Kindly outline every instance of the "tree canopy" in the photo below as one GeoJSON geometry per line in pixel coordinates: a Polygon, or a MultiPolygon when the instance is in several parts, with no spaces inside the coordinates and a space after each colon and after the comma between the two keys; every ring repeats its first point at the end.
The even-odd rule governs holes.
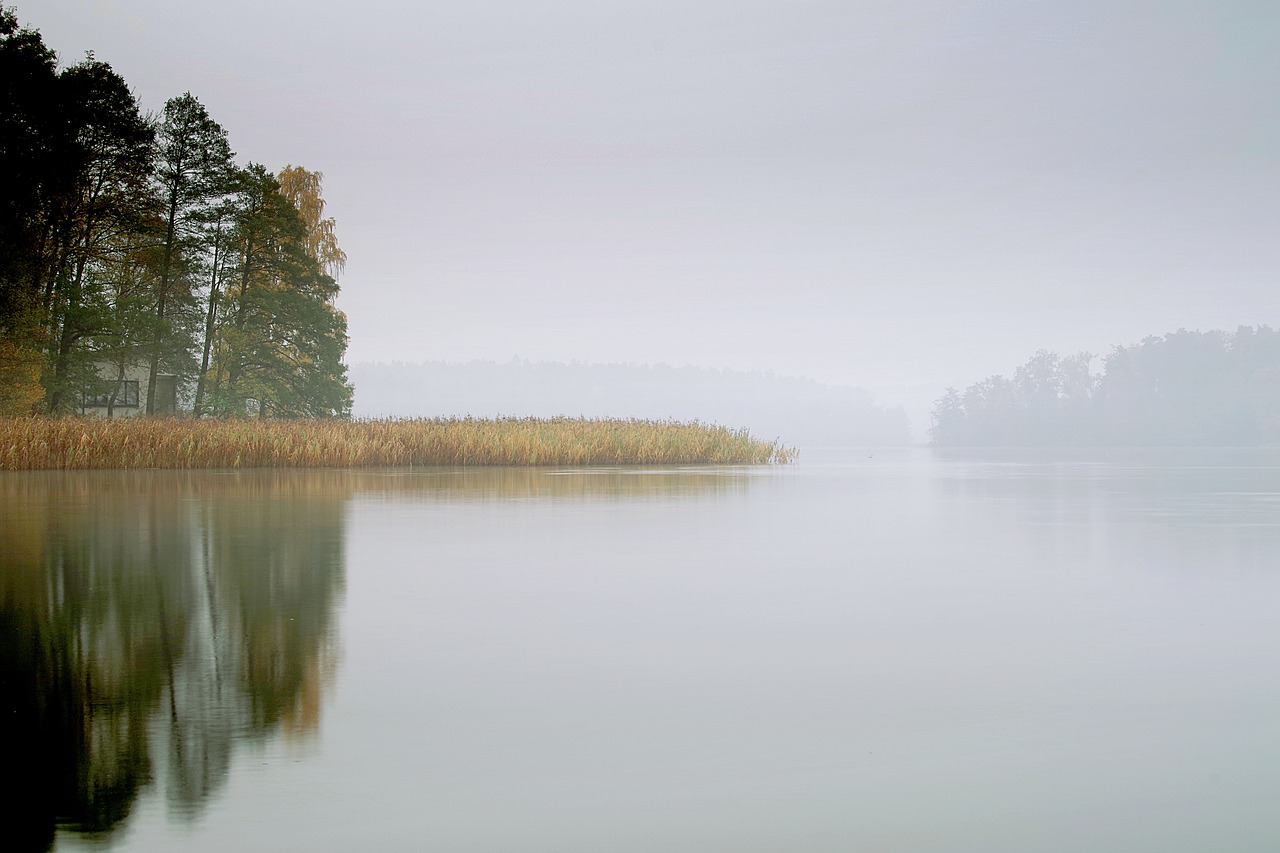
{"type": "Polygon", "coordinates": [[[968,387],[963,393],[951,387],[934,405],[930,433],[934,444],[956,446],[1076,445],[1243,446],[1280,443],[1280,333],[1265,325],[1239,328],[1236,332],[1179,330],[1161,337],[1149,337],[1134,346],[1117,346],[1102,362],[1102,372],[1092,372],[1089,352],[1063,358],[1042,350],[1016,371],[1012,380],[996,375],[968,387]]]}
{"type": "Polygon", "coordinates": [[[0,8],[0,171],[7,183],[0,201],[0,413],[75,413],[91,397],[115,402],[127,369],[143,370],[146,380],[137,405],[148,413],[158,412],[157,376],[173,375],[186,406],[199,414],[282,416],[347,416],[352,392],[345,375],[346,318],[334,305],[346,255],[337,244],[335,220],[325,216],[321,173],[290,164],[275,175],[261,165],[237,166],[225,130],[189,91],[168,100],[158,116],[146,113],[120,74],[93,56],[63,68],[37,31],[20,26],[15,9],[0,8]]]}

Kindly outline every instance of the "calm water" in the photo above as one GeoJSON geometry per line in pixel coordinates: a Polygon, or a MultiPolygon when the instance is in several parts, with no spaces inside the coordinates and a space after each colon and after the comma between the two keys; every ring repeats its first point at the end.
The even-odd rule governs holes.
{"type": "Polygon", "coordinates": [[[811,453],[794,468],[180,473],[0,473],[0,621],[7,776],[23,783],[6,808],[7,849],[583,851],[1252,851],[1280,849],[1280,452],[1224,451],[965,456],[914,450],[811,453]]]}

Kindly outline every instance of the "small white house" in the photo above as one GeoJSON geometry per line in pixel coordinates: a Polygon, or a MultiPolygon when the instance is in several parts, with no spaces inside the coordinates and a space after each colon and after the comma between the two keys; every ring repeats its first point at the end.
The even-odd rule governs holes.
{"type": "MultiPolygon", "coordinates": [[[[102,380],[98,387],[86,390],[82,396],[81,414],[105,417],[130,417],[145,413],[149,368],[145,365],[127,365],[122,373],[118,365],[98,364],[98,373],[102,380]]],[[[175,414],[177,410],[177,376],[170,374],[158,374],[156,378],[155,414],[175,414]]]]}

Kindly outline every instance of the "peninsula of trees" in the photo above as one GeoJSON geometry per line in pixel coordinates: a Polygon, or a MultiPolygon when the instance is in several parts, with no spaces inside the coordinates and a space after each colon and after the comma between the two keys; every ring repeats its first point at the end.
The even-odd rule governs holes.
{"type": "Polygon", "coordinates": [[[1064,357],[1042,350],[1016,371],[1012,379],[994,375],[961,391],[951,388],[934,405],[930,432],[933,444],[947,446],[1253,446],[1280,443],[1280,333],[1266,326],[1239,328],[1235,333],[1178,331],[1161,337],[1149,337],[1134,346],[1119,346],[1103,360],[1101,374],[1091,372],[1091,353],[1064,357]]]}
{"type": "Polygon", "coordinates": [[[169,99],[159,115],[146,114],[121,75],[92,55],[63,68],[37,31],[20,26],[14,9],[0,7],[0,171],[5,185],[0,200],[0,414],[77,412],[88,398],[103,406],[124,405],[121,393],[137,393],[132,405],[149,414],[158,411],[157,377],[171,378],[194,414],[323,417],[348,415],[352,394],[343,363],[347,342],[346,319],[334,304],[345,256],[335,240],[333,219],[325,217],[320,174],[292,165],[275,174],[256,162],[237,166],[225,131],[190,92],[169,99]],[[135,391],[124,390],[126,370],[139,377],[135,391]]]}

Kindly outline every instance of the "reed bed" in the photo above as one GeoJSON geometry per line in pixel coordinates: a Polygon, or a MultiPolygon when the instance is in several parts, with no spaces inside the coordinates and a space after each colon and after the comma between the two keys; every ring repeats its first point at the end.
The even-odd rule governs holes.
{"type": "Polygon", "coordinates": [[[697,422],[571,418],[482,418],[438,419],[306,420],[229,420],[165,418],[0,418],[0,470],[73,469],[115,469],[318,468],[395,466],[549,465],[554,466],[735,464],[781,464],[795,461],[796,449],[752,437],[748,431],[697,422]]]}

